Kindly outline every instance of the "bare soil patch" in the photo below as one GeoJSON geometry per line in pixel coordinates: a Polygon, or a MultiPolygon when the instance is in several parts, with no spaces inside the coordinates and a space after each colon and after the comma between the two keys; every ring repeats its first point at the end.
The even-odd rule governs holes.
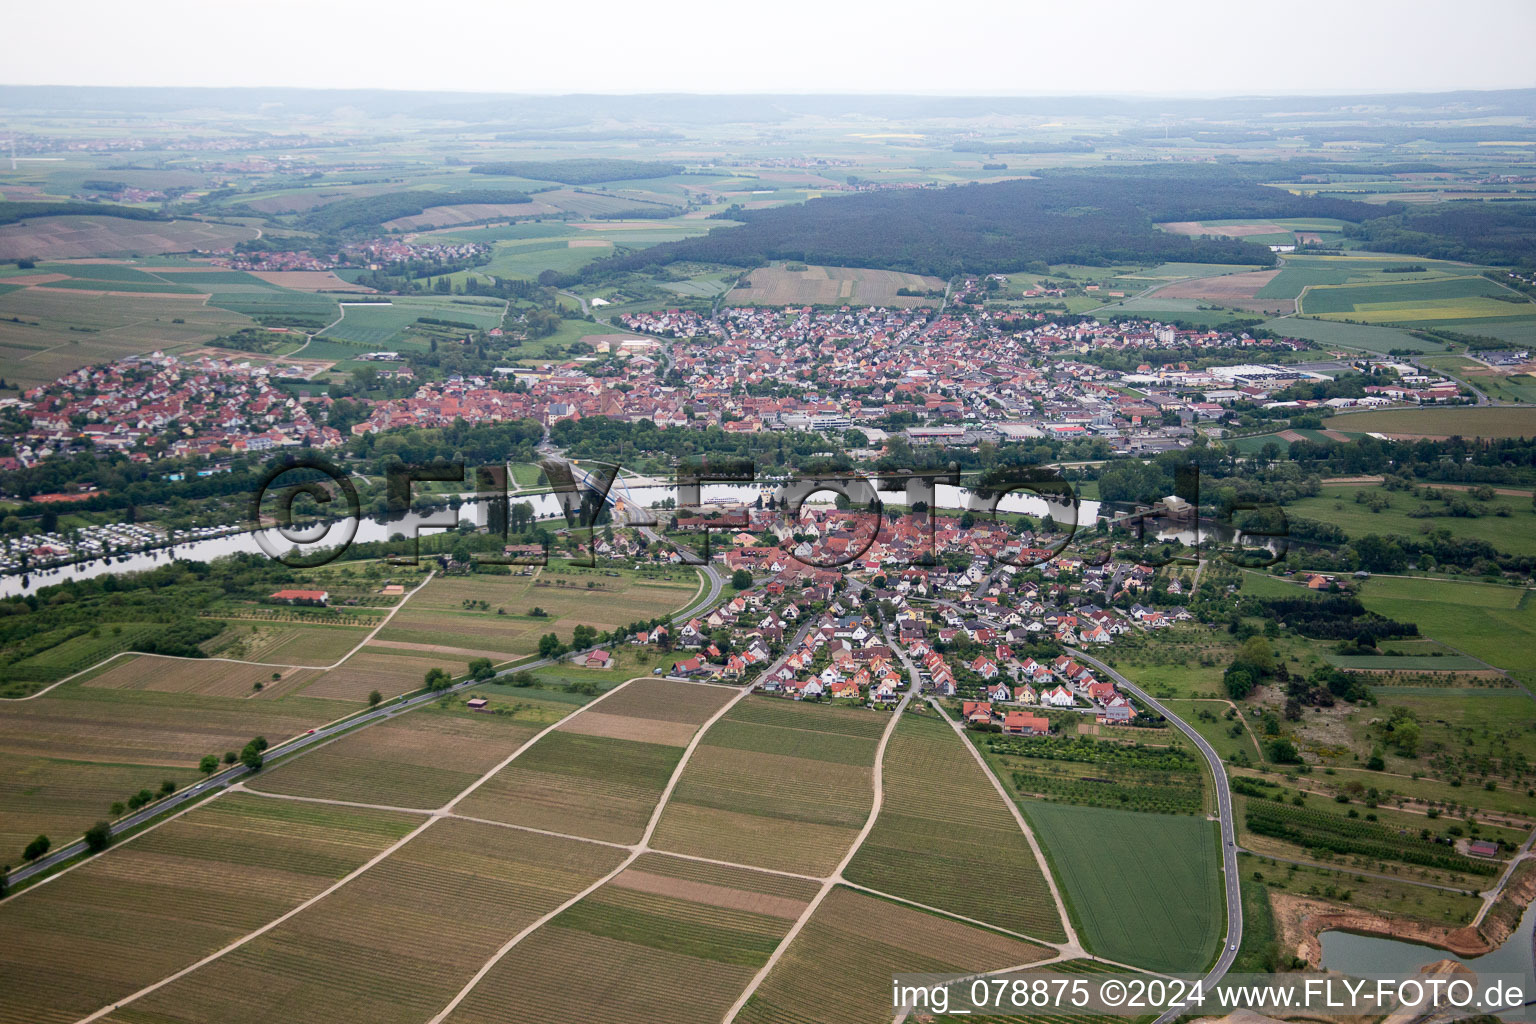
{"type": "Polygon", "coordinates": [[[298,291],[316,292],[325,291],[344,291],[362,293],[372,293],[374,289],[350,283],[341,278],[331,271],[269,271],[265,272],[252,272],[252,276],[272,284],[298,291]]]}
{"type": "Polygon", "coordinates": [[[689,723],[632,717],[620,714],[611,714],[593,710],[578,714],[561,726],[561,730],[579,734],[665,744],[684,747],[691,738],[697,726],[689,723]]]}
{"type": "Polygon", "coordinates": [[[1294,312],[1294,299],[1257,299],[1255,294],[1281,272],[1276,269],[1201,278],[1173,283],[1157,290],[1154,295],[1159,298],[1184,298],[1210,301],[1222,305],[1267,312],[1294,312]]]}
{"type": "Polygon", "coordinates": [[[655,874],[630,867],[614,878],[610,885],[650,894],[672,897],[708,906],[753,912],[788,920],[796,920],[807,905],[805,901],[786,897],[745,891],[708,883],[655,874]]]}

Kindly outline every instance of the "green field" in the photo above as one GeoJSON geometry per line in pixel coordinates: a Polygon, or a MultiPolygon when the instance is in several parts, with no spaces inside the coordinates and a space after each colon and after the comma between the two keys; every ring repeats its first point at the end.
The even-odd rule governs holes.
{"type": "Polygon", "coordinates": [[[1373,484],[1326,485],[1318,496],[1300,499],[1284,507],[1287,515],[1335,525],[1354,538],[1373,533],[1385,537],[1418,537],[1435,530],[1445,530],[1454,538],[1486,541],[1499,550],[1515,554],[1536,554],[1536,514],[1528,498],[1501,494],[1488,501],[1476,501],[1467,491],[1439,491],[1480,513],[1475,517],[1439,514],[1420,518],[1410,514],[1422,508],[1443,512],[1449,507],[1440,500],[1427,500],[1405,491],[1392,491],[1373,484]],[[1377,512],[1355,498],[1361,493],[1386,499],[1389,506],[1377,512]],[[1499,508],[1509,511],[1507,517],[1494,514],[1499,508]]]}
{"type": "Polygon", "coordinates": [[[27,386],[49,382],[79,367],[157,350],[175,354],[212,340],[216,336],[254,325],[251,320],[240,314],[205,304],[201,296],[175,294],[97,295],[84,292],[24,287],[0,294],[0,362],[6,367],[6,381],[27,386]]]}
{"type": "MultiPolygon", "coordinates": [[[[1440,322],[1479,318],[1528,317],[1536,313],[1536,307],[1526,301],[1503,301],[1519,296],[1480,275],[1385,284],[1312,286],[1300,299],[1301,312],[1310,315],[1331,316],[1375,323],[1414,321],[1440,322]]],[[[1446,322],[1443,326],[1457,330],[1455,322],[1446,322]]]]}
{"type": "MultiPolygon", "coordinates": [[[[468,323],[475,329],[487,329],[500,325],[502,306],[479,303],[455,302],[447,298],[396,297],[388,304],[378,302],[344,306],[342,318],[317,337],[358,345],[364,350],[380,349],[401,350],[407,348],[427,349],[430,344],[429,332],[418,328],[417,321],[426,318],[468,323]]],[[[465,334],[469,330],[461,328],[443,328],[448,333],[465,334]]]]}
{"type": "Polygon", "coordinates": [[[887,749],[883,770],[884,801],[875,826],[843,874],[849,881],[1014,931],[1055,941],[1065,939],[1057,910],[1027,839],[974,758],[948,724],[933,715],[904,714],[887,749]],[[973,884],[976,876],[1000,870],[1010,879],[1007,899],[973,884]]]}
{"type": "Polygon", "coordinates": [[[1024,800],[1022,805],[1066,894],[1081,937],[1096,954],[1151,970],[1194,973],[1203,970],[1214,957],[1225,929],[1225,909],[1216,826],[1200,818],[1150,814],[1024,800]]]}
{"type": "Polygon", "coordinates": [[[1385,353],[1394,350],[1405,350],[1415,352],[1443,352],[1446,348],[1438,343],[1417,338],[1401,329],[1294,317],[1286,317],[1268,321],[1259,326],[1280,336],[1309,340],[1325,347],[1338,347],[1385,353]]]}
{"type": "Polygon", "coordinates": [[[1502,668],[1510,670],[1529,685],[1536,682],[1536,600],[1532,600],[1529,591],[1507,586],[1422,579],[1378,577],[1366,581],[1359,594],[1367,609],[1397,620],[1417,623],[1421,632],[1502,668]]]}

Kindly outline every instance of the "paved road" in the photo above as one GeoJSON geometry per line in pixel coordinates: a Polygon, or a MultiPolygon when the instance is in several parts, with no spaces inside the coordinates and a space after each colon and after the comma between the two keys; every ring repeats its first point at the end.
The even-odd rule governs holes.
{"type": "MultiPolygon", "coordinates": [[[[1080,650],[1067,648],[1074,656],[1100,670],[1149,707],[1162,715],[1189,738],[1205,757],[1213,773],[1216,790],[1221,834],[1224,881],[1227,909],[1227,935],[1217,961],[1205,978],[1206,990],[1220,981],[1231,967],[1242,938],[1243,921],[1231,796],[1227,778],[1221,759],[1212,746],[1189,725],[1138,686],[1104,663],[1080,650]]],[[[1166,1024],[1181,1015],[1181,1011],[1170,1010],[1158,1018],[1153,1024],[1166,1024]]]]}

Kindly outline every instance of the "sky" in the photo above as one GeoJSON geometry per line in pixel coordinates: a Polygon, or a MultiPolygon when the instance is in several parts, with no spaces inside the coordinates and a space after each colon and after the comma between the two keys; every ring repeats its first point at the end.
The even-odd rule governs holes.
{"type": "Polygon", "coordinates": [[[591,0],[531,3],[526,0],[133,0],[73,0],[65,9],[37,2],[11,4],[6,16],[7,48],[0,81],[9,84],[176,86],[283,86],[534,93],[889,93],[955,95],[1249,95],[1407,92],[1536,87],[1536,0],[1480,0],[1474,5],[1416,0],[1295,0],[1263,5],[1244,0],[1085,0],[977,0],[846,2],[831,0],[591,0]]]}

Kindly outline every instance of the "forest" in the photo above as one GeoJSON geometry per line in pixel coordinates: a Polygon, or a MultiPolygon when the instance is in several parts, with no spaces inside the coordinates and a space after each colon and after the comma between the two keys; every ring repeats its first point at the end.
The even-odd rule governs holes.
{"type": "Polygon", "coordinates": [[[1182,166],[1044,172],[1038,178],[974,185],[875,192],[762,210],[730,209],[724,215],[745,224],[595,263],[584,271],[589,277],[683,260],[750,266],[773,260],[888,269],[946,277],[959,273],[1016,271],[1035,261],[1098,265],[1171,261],[1273,265],[1275,258],[1267,249],[1234,239],[1192,238],[1163,232],[1154,226],[1162,221],[1258,217],[1331,217],[1354,221],[1383,216],[1394,208],[1298,195],[1262,186],[1252,171],[1232,167],[1182,166]]]}
{"type": "Polygon", "coordinates": [[[339,201],[317,208],[303,217],[301,223],[305,229],[328,235],[355,233],[378,234],[383,223],[396,218],[417,215],[430,207],[461,204],[519,204],[531,202],[530,196],[522,192],[505,189],[484,188],[445,192],[413,190],[339,201]]]}
{"type": "Polygon", "coordinates": [[[0,201],[0,225],[16,223],[29,218],[78,215],[109,216],[135,220],[168,220],[172,218],[155,210],[109,204],[65,201],[51,202],[38,202],[28,201],[12,202],[0,201]]]}
{"type": "Polygon", "coordinates": [[[471,173],[516,177],[575,185],[582,185],[613,181],[665,177],[681,173],[683,168],[677,165],[663,162],[592,158],[545,161],[526,161],[487,163],[471,167],[471,173]]]}
{"type": "Polygon", "coordinates": [[[1346,235],[1360,239],[1374,250],[1408,253],[1431,258],[1536,268],[1536,203],[1496,202],[1452,202],[1421,210],[1411,210],[1345,227],[1346,235]]]}

